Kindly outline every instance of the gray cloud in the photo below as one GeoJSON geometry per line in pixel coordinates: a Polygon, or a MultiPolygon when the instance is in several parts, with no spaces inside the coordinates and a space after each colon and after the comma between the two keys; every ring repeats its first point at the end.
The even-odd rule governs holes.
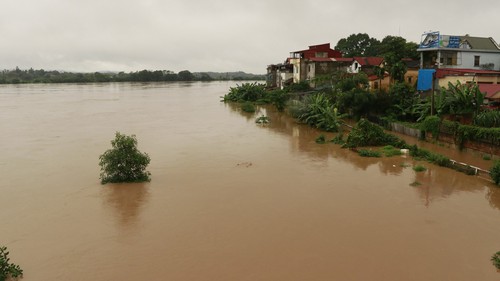
{"type": "Polygon", "coordinates": [[[177,71],[188,69],[192,71],[232,71],[239,70],[256,73],[264,73],[266,65],[283,61],[291,51],[303,49],[310,45],[330,42],[334,47],[338,40],[351,34],[361,32],[380,39],[387,35],[400,35],[410,41],[418,42],[423,31],[438,30],[446,34],[467,34],[492,37],[500,42],[500,31],[497,26],[496,16],[500,10],[500,0],[484,0],[472,5],[470,1],[458,0],[452,2],[424,0],[413,2],[390,0],[376,2],[363,0],[339,1],[300,1],[296,0],[282,1],[256,0],[252,1],[230,0],[195,1],[191,0],[105,0],[4,0],[0,12],[0,69],[19,67],[82,71],[161,69],[177,71]]]}

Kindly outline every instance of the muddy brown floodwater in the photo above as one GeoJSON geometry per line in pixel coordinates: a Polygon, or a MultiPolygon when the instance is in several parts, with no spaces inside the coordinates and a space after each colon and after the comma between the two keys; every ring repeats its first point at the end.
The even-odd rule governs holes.
{"type": "Polygon", "coordinates": [[[314,140],[321,132],[296,123],[287,116],[266,108],[253,115],[242,113],[237,106],[221,103],[220,99],[235,82],[214,82],[208,83],[49,85],[0,85],[0,244],[9,247],[11,260],[25,269],[24,281],[84,280],[297,280],[499,280],[500,275],[490,262],[490,257],[500,249],[500,190],[490,182],[426,163],[427,171],[418,173],[410,167],[418,162],[401,156],[389,158],[363,158],[334,144],[317,145],[314,140]],[[143,184],[99,184],[98,158],[110,145],[116,131],[137,136],[140,150],[150,154],[152,182],[143,184]],[[269,126],[259,126],[253,121],[261,114],[267,114],[271,119],[269,126]],[[421,185],[411,186],[417,180],[421,185]]]}

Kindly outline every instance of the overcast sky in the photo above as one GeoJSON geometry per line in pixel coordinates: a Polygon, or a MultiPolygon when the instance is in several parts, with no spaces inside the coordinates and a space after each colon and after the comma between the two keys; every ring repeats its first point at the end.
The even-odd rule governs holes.
{"type": "Polygon", "coordinates": [[[387,35],[399,35],[410,41],[419,42],[423,32],[431,30],[450,35],[465,35],[491,37],[500,43],[500,0],[421,0],[417,1],[387,0],[383,1],[351,0],[337,1],[331,0],[141,0],[0,0],[0,69],[27,68],[86,72],[103,71],[170,70],[177,72],[186,69],[193,72],[204,71],[242,71],[259,74],[264,73],[267,65],[284,61],[291,51],[306,49],[310,45],[329,43],[334,47],[339,40],[355,33],[365,33],[380,40],[387,35]]]}

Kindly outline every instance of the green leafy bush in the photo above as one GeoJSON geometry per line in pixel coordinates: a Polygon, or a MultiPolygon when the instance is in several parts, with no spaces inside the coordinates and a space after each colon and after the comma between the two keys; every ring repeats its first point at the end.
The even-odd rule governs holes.
{"type": "Polygon", "coordinates": [[[437,140],[440,130],[440,125],[441,121],[439,117],[437,116],[429,116],[425,118],[421,124],[421,130],[432,133],[433,138],[437,140]]]}
{"type": "Polygon", "coordinates": [[[224,96],[222,101],[227,102],[240,102],[249,101],[254,102],[264,97],[265,91],[265,84],[253,83],[243,83],[242,85],[238,85],[235,87],[231,87],[229,93],[224,96]]]}
{"type": "Polygon", "coordinates": [[[23,275],[23,271],[18,265],[10,263],[10,258],[8,257],[9,253],[6,247],[2,246],[1,248],[0,246],[0,281],[4,281],[8,278],[14,278],[14,279],[23,275]]]}
{"type": "Polygon", "coordinates": [[[323,144],[326,143],[326,139],[325,135],[322,134],[316,138],[315,142],[319,144],[323,144]]]}
{"type": "Polygon", "coordinates": [[[303,122],[313,127],[330,132],[336,132],[340,129],[342,115],[340,115],[327,96],[323,93],[308,95],[303,102],[294,102],[292,108],[292,115],[295,115],[299,121],[303,122]]]}
{"type": "Polygon", "coordinates": [[[480,113],[476,116],[475,117],[473,121],[474,125],[482,127],[491,128],[496,128],[500,127],[500,111],[498,110],[489,110],[480,113]]]}
{"type": "Polygon", "coordinates": [[[385,133],[383,129],[379,126],[372,123],[365,119],[361,119],[356,125],[356,127],[352,130],[348,136],[346,143],[346,147],[351,147],[349,148],[364,146],[370,146],[391,145],[395,147],[402,148],[406,148],[407,144],[402,140],[393,135],[385,133]]]}
{"type": "Polygon", "coordinates": [[[258,117],[255,122],[258,124],[266,124],[270,122],[270,118],[266,116],[262,115],[263,116],[258,117]]]}
{"type": "Polygon", "coordinates": [[[492,256],[491,260],[494,266],[499,270],[500,270],[500,251],[498,252],[497,252],[492,256]]]}
{"type": "Polygon", "coordinates": [[[343,136],[344,136],[342,132],[338,134],[331,140],[332,143],[337,144],[344,145],[345,143],[344,138],[343,140],[343,136]]]}
{"type": "Polygon", "coordinates": [[[494,184],[500,185],[500,160],[496,160],[490,170],[490,175],[493,180],[496,183],[494,184]]]}
{"type": "Polygon", "coordinates": [[[137,140],[135,135],[127,136],[116,131],[115,139],[111,141],[112,147],[99,157],[101,169],[100,179],[102,184],[108,183],[129,182],[137,182],[150,181],[150,173],[145,169],[150,162],[150,157],[145,153],[140,152],[137,148],[137,140]]]}
{"type": "Polygon", "coordinates": [[[241,104],[241,109],[246,112],[252,113],[256,111],[254,104],[252,102],[248,102],[248,101],[241,104]]]}

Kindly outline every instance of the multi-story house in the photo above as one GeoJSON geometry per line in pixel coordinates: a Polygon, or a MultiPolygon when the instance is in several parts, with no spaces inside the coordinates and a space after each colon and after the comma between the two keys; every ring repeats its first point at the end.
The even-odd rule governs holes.
{"type": "Polygon", "coordinates": [[[305,50],[291,52],[289,61],[293,68],[293,82],[297,83],[308,80],[310,81],[321,72],[327,72],[331,67],[332,62],[334,62],[336,58],[342,58],[342,52],[330,48],[330,43],[325,44],[309,46],[309,49],[305,50]]]}
{"type": "Polygon", "coordinates": [[[432,84],[430,80],[433,76],[435,79],[435,87],[446,87],[449,82],[456,83],[457,80],[463,83],[469,83],[473,81],[479,84],[496,84],[500,83],[500,48],[493,38],[466,36],[443,35],[438,32],[431,32],[423,35],[423,39],[417,51],[420,52],[420,69],[424,71],[419,72],[419,90],[429,90],[432,84]]]}

